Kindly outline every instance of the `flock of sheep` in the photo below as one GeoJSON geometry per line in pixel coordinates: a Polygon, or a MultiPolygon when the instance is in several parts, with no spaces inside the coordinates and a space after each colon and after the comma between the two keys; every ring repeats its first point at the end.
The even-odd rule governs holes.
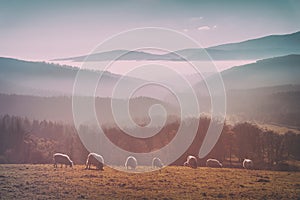
{"type": "MultiPolygon", "coordinates": [[[[86,168],[84,169],[90,169],[92,165],[96,166],[97,169],[102,170],[103,170],[104,164],[104,160],[102,156],[95,153],[90,153],[87,158],[86,164],[86,168]]],[[[55,153],[53,156],[54,163],[54,167],[57,168],[57,164],[73,167],[73,162],[68,155],[59,153],[55,153]]],[[[132,169],[130,170],[135,170],[138,165],[136,157],[130,156],[126,159],[125,166],[127,170],[132,169]]],[[[188,155],[186,162],[184,162],[184,166],[185,166],[193,168],[197,168],[198,164],[195,156],[188,155]]],[[[216,159],[208,159],[206,162],[206,166],[209,167],[218,168],[222,168],[222,164],[216,159]]],[[[159,158],[155,157],[152,161],[152,167],[155,168],[161,168],[164,166],[162,162],[159,158]]],[[[243,168],[248,169],[253,169],[253,161],[249,159],[244,159],[243,163],[243,168]]]]}

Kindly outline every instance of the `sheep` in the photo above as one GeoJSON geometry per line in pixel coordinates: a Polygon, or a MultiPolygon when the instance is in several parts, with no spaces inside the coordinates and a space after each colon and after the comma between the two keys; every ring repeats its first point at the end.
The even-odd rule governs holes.
{"type": "Polygon", "coordinates": [[[152,168],[157,168],[155,167],[159,168],[162,168],[163,167],[163,163],[162,162],[158,157],[154,157],[156,158],[153,158],[152,163],[152,168]]]}
{"type": "Polygon", "coordinates": [[[208,167],[217,168],[222,168],[222,164],[216,159],[208,159],[206,162],[206,166],[208,167]]]}
{"type": "Polygon", "coordinates": [[[73,167],[73,162],[69,157],[68,155],[60,153],[55,153],[53,156],[54,164],[54,168],[57,168],[57,164],[61,164],[61,168],[63,164],[67,167],[69,165],[71,167],[73,167]]]}
{"type": "Polygon", "coordinates": [[[130,168],[133,170],[136,169],[137,165],[137,161],[135,157],[131,156],[130,156],[126,159],[125,166],[127,170],[130,168]]]}
{"type": "Polygon", "coordinates": [[[243,168],[248,169],[252,169],[253,167],[253,161],[249,159],[244,159],[243,164],[243,168]]]}
{"type": "Polygon", "coordinates": [[[184,166],[187,166],[195,169],[196,167],[197,169],[197,160],[195,156],[193,156],[189,155],[187,158],[187,160],[184,164],[184,166]]]}
{"type": "Polygon", "coordinates": [[[87,158],[86,163],[86,168],[84,169],[91,169],[91,165],[97,166],[96,167],[97,169],[102,170],[103,170],[104,162],[104,160],[102,156],[95,153],[90,153],[87,158]]]}

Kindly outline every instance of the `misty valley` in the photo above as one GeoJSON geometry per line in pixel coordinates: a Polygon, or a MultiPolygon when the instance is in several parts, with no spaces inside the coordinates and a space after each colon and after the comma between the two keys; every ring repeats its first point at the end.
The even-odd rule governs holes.
{"type": "MultiPolygon", "coordinates": [[[[207,198],[246,198],[248,194],[261,198],[264,194],[257,194],[250,189],[245,194],[241,192],[251,187],[251,182],[255,181],[255,187],[263,187],[269,199],[294,198],[299,194],[299,181],[289,177],[293,172],[299,179],[300,163],[300,78],[300,31],[291,34],[267,36],[235,43],[231,43],[199,49],[182,49],[164,54],[159,54],[140,51],[118,50],[99,52],[94,54],[55,59],[42,62],[4,57],[0,57],[0,165],[0,182],[30,191],[29,182],[34,182],[44,166],[50,172],[44,174],[53,185],[58,184],[57,173],[65,180],[64,192],[50,194],[48,198],[78,197],[99,198],[93,191],[98,191],[88,186],[89,193],[79,194],[69,191],[68,187],[80,188],[77,183],[92,182],[108,189],[101,194],[110,191],[109,197],[115,199],[123,195],[125,190],[138,192],[128,194],[130,199],[155,194],[149,188],[156,186],[148,173],[144,175],[148,182],[141,182],[133,187],[127,188],[136,181],[140,181],[139,176],[124,175],[122,171],[155,173],[160,184],[172,185],[177,191],[181,191],[180,197],[190,199],[207,198]],[[96,62],[112,61],[119,56],[120,68],[123,62],[129,64],[141,61],[152,64],[159,61],[159,67],[145,65],[139,73],[124,74],[125,70],[106,70],[96,62]],[[102,154],[102,172],[84,169],[84,164],[88,165],[87,156],[92,152],[102,154]],[[204,182],[189,185],[184,179],[193,180],[202,174],[205,180],[221,183],[222,191],[218,194],[213,186],[208,187],[204,182]],[[199,68],[200,73],[189,69],[183,62],[188,61],[207,62],[207,56],[203,56],[204,51],[211,56],[209,64],[199,68]],[[8,182],[21,177],[13,178],[15,169],[26,177],[25,169],[32,172],[28,181],[22,180],[22,185],[8,182]],[[66,154],[67,163],[65,168],[58,166],[54,157],[55,152],[66,154]],[[243,64],[212,69],[214,60],[220,62],[236,63],[243,60],[243,64]],[[66,60],[75,63],[85,63],[92,68],[63,65],[66,60]],[[231,179],[235,189],[234,193],[226,192],[225,186],[231,179]],[[153,158],[162,161],[161,169],[153,168],[153,158]],[[284,187],[286,181],[290,188],[284,191],[274,186],[279,179],[278,185],[284,187]],[[130,171],[127,165],[130,156],[136,159],[130,171]],[[186,188],[192,191],[194,186],[198,188],[189,196],[184,196],[186,188]],[[217,167],[208,165],[209,159],[216,160],[217,167]],[[171,73],[173,64],[176,63],[176,73],[171,73]],[[190,156],[196,160],[194,165],[189,163],[190,156]],[[250,167],[245,166],[244,161],[249,159],[250,167]],[[271,187],[267,186],[270,182],[275,184],[271,187]],[[74,171],[69,172],[68,164],[74,171]],[[214,181],[215,175],[221,179],[214,181]],[[162,64],[170,68],[163,69],[162,64]]],[[[4,194],[11,198],[23,196],[13,189],[9,192],[3,187],[4,194]]],[[[171,191],[164,196],[178,198],[171,191]]],[[[41,198],[47,198],[47,192],[43,192],[41,198]]],[[[26,198],[33,198],[28,191],[26,198]]],[[[51,186],[48,191],[55,191],[51,186]]]]}

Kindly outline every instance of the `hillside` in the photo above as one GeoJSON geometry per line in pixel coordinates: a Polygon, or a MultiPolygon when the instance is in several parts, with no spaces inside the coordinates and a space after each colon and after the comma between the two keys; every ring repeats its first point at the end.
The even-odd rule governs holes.
{"type": "MultiPolygon", "coordinates": [[[[222,77],[224,84],[226,90],[239,89],[246,89],[277,86],[284,85],[300,85],[299,73],[300,75],[300,55],[288,55],[285,56],[270,58],[257,61],[253,63],[239,66],[236,66],[229,69],[225,70],[220,73],[222,77]]],[[[214,83],[217,75],[213,75],[205,79],[207,82],[211,84],[212,87],[215,87],[214,83]]],[[[200,86],[200,83],[195,85],[196,88],[200,86]]]]}
{"type": "Polygon", "coordinates": [[[300,75],[300,55],[290,55],[286,56],[278,57],[268,59],[260,60],[254,63],[246,65],[234,67],[220,73],[225,84],[226,89],[242,89],[263,87],[272,86],[292,84],[300,84],[299,73],[300,75]]]}
{"type": "MultiPolygon", "coordinates": [[[[0,92],[10,94],[20,94],[44,96],[67,95],[72,95],[73,87],[77,73],[80,69],[75,67],[65,66],[42,62],[34,62],[0,57],[0,92]]],[[[130,77],[126,77],[115,74],[105,71],[106,72],[87,70],[82,70],[86,77],[82,85],[88,85],[89,80],[98,77],[102,74],[102,77],[97,89],[96,95],[103,97],[107,97],[112,95],[112,88],[121,77],[124,84],[120,87],[126,87],[134,84],[143,82],[142,80],[130,77]]],[[[82,95],[85,95],[85,91],[82,91],[82,95]]]]}
{"type": "MultiPolygon", "coordinates": [[[[45,120],[50,120],[58,122],[64,122],[71,123],[73,122],[72,105],[72,98],[65,96],[46,97],[23,95],[14,95],[0,94],[0,115],[4,115],[6,114],[18,116],[26,117],[30,119],[45,120]]],[[[130,113],[133,119],[138,119],[142,121],[149,118],[148,114],[148,110],[150,106],[156,104],[160,104],[164,106],[169,115],[173,115],[177,112],[176,108],[168,104],[158,100],[150,98],[144,97],[137,98],[130,99],[130,113]]],[[[111,107],[111,98],[99,98],[99,97],[95,99],[96,109],[99,119],[103,123],[111,123],[114,121],[113,119],[111,107]]],[[[124,104],[127,101],[119,99],[114,99],[116,102],[124,104]]],[[[119,118],[129,119],[125,112],[121,114],[124,114],[119,118]]],[[[82,97],[82,101],[87,101],[90,99],[87,97],[82,97]]]]}
{"type": "MultiPolygon", "coordinates": [[[[149,82],[143,79],[155,80],[171,87],[175,90],[181,90],[186,88],[179,83],[182,80],[172,74],[168,75],[163,79],[159,79],[154,73],[140,78],[112,73],[107,71],[91,70],[68,66],[42,62],[34,62],[0,57],[0,93],[11,94],[31,95],[36,96],[71,96],[73,93],[73,88],[75,83],[82,89],[76,92],[76,95],[84,96],[111,97],[115,94],[114,98],[124,98],[119,96],[123,91],[132,92],[137,87],[149,82]],[[113,94],[114,88],[117,88],[118,92],[113,94]],[[77,78],[79,73],[81,78],[77,78]]],[[[136,91],[133,95],[138,96],[144,96],[164,100],[164,98],[168,92],[165,88],[159,87],[156,85],[147,85],[136,91]],[[153,90],[156,91],[154,94],[153,90]]],[[[195,76],[189,78],[191,83],[198,82],[195,76]]],[[[197,79],[202,79],[199,75],[197,79]]]]}
{"type": "MultiPolygon", "coordinates": [[[[299,120],[300,110],[298,103],[300,100],[300,81],[299,77],[300,71],[300,55],[289,55],[285,56],[272,58],[257,61],[257,62],[245,65],[233,67],[227,70],[221,72],[221,74],[226,92],[227,102],[227,114],[230,116],[235,116],[239,120],[251,120],[269,123],[276,123],[284,125],[293,126],[300,128],[299,120]]],[[[209,103],[210,99],[203,81],[194,85],[195,90],[199,92],[199,98],[202,104],[209,108],[209,103]]],[[[222,88],[215,84],[216,75],[212,75],[206,79],[206,83],[210,84],[212,91],[218,94],[222,88]]]]}
{"type": "Polygon", "coordinates": [[[300,102],[300,85],[284,85],[280,86],[268,87],[251,89],[229,90],[227,93],[227,114],[230,119],[230,116],[235,116],[237,121],[238,120],[242,121],[247,120],[256,121],[260,123],[273,123],[288,127],[292,127],[300,130],[300,106],[298,102],[300,102]]]}

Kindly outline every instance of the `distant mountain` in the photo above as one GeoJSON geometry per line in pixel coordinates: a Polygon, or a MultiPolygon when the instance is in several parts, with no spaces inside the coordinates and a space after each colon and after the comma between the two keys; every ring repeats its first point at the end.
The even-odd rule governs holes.
{"type": "MultiPolygon", "coordinates": [[[[255,39],[248,40],[236,43],[225,44],[211,47],[205,49],[212,60],[255,60],[286,55],[293,54],[300,54],[300,31],[291,34],[279,35],[272,35],[255,39]]],[[[207,60],[207,57],[203,49],[185,49],[174,52],[181,55],[188,60],[207,60]]]]}
{"type": "Polygon", "coordinates": [[[272,35],[260,38],[243,41],[244,42],[226,44],[207,48],[208,53],[213,57],[211,58],[215,60],[242,59],[259,59],[279,56],[293,54],[300,54],[300,31],[294,33],[282,35],[272,35]]]}
{"type": "MultiPolygon", "coordinates": [[[[71,95],[76,76],[79,70],[79,68],[67,66],[63,66],[41,62],[32,62],[8,58],[0,58],[0,92],[10,94],[21,94],[45,96],[62,95],[71,95]]],[[[126,77],[105,71],[103,74],[96,94],[103,97],[107,97],[111,96],[113,86],[117,83],[120,78],[124,81],[123,87],[142,82],[144,81],[142,80],[130,77],[126,77]]],[[[89,79],[97,77],[102,73],[101,71],[83,70],[87,80],[83,84],[88,84],[89,79]]]]}
{"type": "MultiPolygon", "coordinates": [[[[300,75],[300,55],[287,55],[289,56],[284,56],[266,59],[260,60],[254,63],[233,67],[229,69],[222,71],[221,74],[226,90],[239,89],[247,89],[254,88],[275,86],[286,85],[300,85],[299,73],[300,75]]],[[[214,75],[207,78],[206,81],[212,84],[212,87],[214,87],[215,79],[218,78],[214,75]]],[[[196,88],[200,87],[200,83],[195,85],[196,88]]]]}
{"type": "Polygon", "coordinates": [[[253,39],[248,40],[236,43],[225,44],[211,47],[204,49],[194,48],[196,49],[184,49],[169,53],[160,55],[139,51],[118,50],[103,52],[95,54],[75,57],[56,59],[54,60],[59,61],[68,60],[77,62],[81,62],[88,57],[88,61],[120,60],[165,60],[172,61],[197,60],[208,60],[207,52],[212,60],[255,60],[267,58],[292,54],[300,54],[300,31],[295,33],[280,35],[272,35],[264,37],[253,39]]]}
{"type": "MultiPolygon", "coordinates": [[[[68,96],[72,95],[74,85],[79,68],[42,62],[32,62],[8,58],[0,58],[0,93],[11,94],[33,95],[38,96],[59,96],[63,95],[68,96]]],[[[142,96],[165,100],[165,97],[171,92],[162,87],[160,87],[156,84],[145,84],[153,81],[169,87],[173,89],[173,91],[181,91],[186,89],[186,85],[182,85],[182,78],[173,74],[154,74],[148,74],[140,78],[138,78],[111,73],[107,71],[100,71],[84,69],[81,72],[85,78],[80,80],[80,86],[83,90],[78,94],[84,96],[92,94],[88,93],[88,89],[92,89],[96,86],[91,84],[91,80],[98,80],[101,74],[102,75],[95,92],[95,95],[99,97],[112,97],[114,89],[118,85],[118,94],[123,93],[130,93],[136,90],[134,94],[136,96],[142,96]],[[139,89],[136,87],[145,85],[139,89]]],[[[185,76],[192,85],[202,79],[202,77],[198,75],[185,76]]],[[[204,77],[208,74],[204,73],[204,77]]],[[[119,96],[116,98],[124,98],[119,96]]]]}
{"type": "Polygon", "coordinates": [[[236,50],[257,49],[264,49],[268,46],[271,49],[299,49],[300,35],[300,31],[293,33],[289,34],[277,35],[272,35],[255,39],[253,39],[237,43],[226,44],[217,46],[211,47],[208,49],[225,50],[236,50]]]}
{"type": "Polygon", "coordinates": [[[97,61],[118,60],[174,60],[181,59],[176,56],[177,55],[160,55],[139,51],[118,50],[114,50],[112,51],[102,52],[89,55],[74,57],[67,58],[55,59],[52,61],[61,61],[70,60],[76,62],[81,62],[85,61],[86,58],[88,62],[89,61],[97,61]]]}

